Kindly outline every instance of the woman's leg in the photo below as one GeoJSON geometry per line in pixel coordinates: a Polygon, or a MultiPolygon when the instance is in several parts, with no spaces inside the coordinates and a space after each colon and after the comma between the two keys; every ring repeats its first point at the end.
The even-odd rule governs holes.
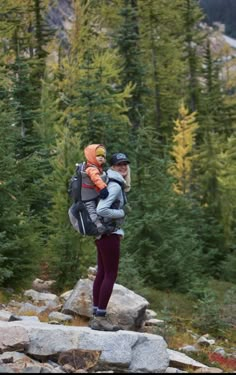
{"type": "Polygon", "coordinates": [[[95,242],[97,249],[97,271],[95,279],[93,285],[93,302],[94,308],[95,310],[98,306],[99,302],[100,289],[104,278],[104,269],[103,262],[101,254],[100,245],[100,240],[96,240],[95,242]]]}
{"type": "Polygon", "coordinates": [[[95,330],[108,331],[118,331],[120,327],[112,324],[106,316],[106,311],[109,300],[111,296],[115,281],[117,277],[120,253],[120,236],[114,234],[109,236],[103,236],[101,239],[96,241],[97,248],[98,254],[98,269],[95,281],[94,282],[93,297],[94,295],[94,304],[97,303],[94,307],[95,317],[90,323],[90,327],[95,330]]]}
{"type": "Polygon", "coordinates": [[[115,234],[107,236],[103,236],[99,241],[98,239],[99,245],[98,244],[99,252],[99,257],[101,270],[98,276],[98,280],[96,284],[96,289],[99,283],[100,290],[99,292],[99,296],[98,304],[98,310],[106,311],[107,306],[110,299],[117,276],[118,272],[120,253],[120,236],[115,234]]]}

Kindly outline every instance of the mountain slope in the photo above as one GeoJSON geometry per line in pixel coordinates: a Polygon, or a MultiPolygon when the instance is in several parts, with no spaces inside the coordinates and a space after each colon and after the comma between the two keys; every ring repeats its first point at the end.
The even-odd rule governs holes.
{"type": "Polygon", "coordinates": [[[226,34],[231,37],[236,38],[236,21],[235,23],[236,15],[236,1],[234,0],[200,0],[200,4],[206,15],[206,20],[211,26],[213,22],[220,22],[226,25],[226,34]]]}

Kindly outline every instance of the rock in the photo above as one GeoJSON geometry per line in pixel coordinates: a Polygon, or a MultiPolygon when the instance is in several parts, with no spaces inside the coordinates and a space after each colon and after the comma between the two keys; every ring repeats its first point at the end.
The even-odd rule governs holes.
{"type": "Polygon", "coordinates": [[[218,368],[211,367],[209,368],[203,369],[203,368],[195,370],[194,373],[223,373],[223,370],[222,370],[218,368]]]}
{"type": "Polygon", "coordinates": [[[199,349],[197,348],[193,345],[187,345],[181,348],[179,348],[180,351],[189,352],[189,353],[192,352],[199,352],[199,349]]]}
{"type": "Polygon", "coordinates": [[[2,353],[6,351],[22,351],[26,350],[29,344],[29,337],[25,328],[20,326],[12,326],[10,325],[16,323],[14,322],[10,323],[0,322],[0,353],[2,353]]]}
{"type": "MultiPolygon", "coordinates": [[[[22,373],[44,373],[48,372],[50,373],[55,372],[54,367],[50,365],[47,363],[43,363],[43,364],[27,356],[23,353],[15,352],[6,352],[0,355],[0,364],[2,360],[4,365],[7,365],[9,369],[13,372],[17,373],[21,372],[22,373]]],[[[55,367],[59,367],[57,363],[55,367]]]]}
{"type": "Polygon", "coordinates": [[[49,293],[40,293],[36,291],[31,289],[24,292],[24,296],[29,297],[34,301],[37,302],[42,301],[46,303],[47,302],[53,302],[57,304],[59,304],[59,299],[55,294],[49,293]]]}
{"type": "Polygon", "coordinates": [[[47,292],[51,291],[52,287],[54,286],[56,282],[55,280],[51,280],[45,281],[41,279],[37,278],[33,281],[32,286],[32,287],[35,291],[40,292],[47,292]]]}
{"type": "Polygon", "coordinates": [[[65,352],[61,353],[57,362],[65,368],[65,364],[66,365],[72,366],[75,370],[88,370],[93,368],[97,365],[101,355],[101,351],[93,350],[75,349],[65,352]]]}
{"type": "Polygon", "coordinates": [[[28,366],[23,369],[24,373],[41,373],[41,371],[42,367],[40,366],[28,366]]]}
{"type": "Polygon", "coordinates": [[[197,340],[197,344],[201,346],[210,346],[215,344],[215,340],[211,339],[208,339],[208,336],[202,336],[197,340]]]}
{"type": "Polygon", "coordinates": [[[59,312],[53,312],[49,314],[48,319],[49,317],[49,323],[52,319],[52,321],[65,322],[69,322],[73,320],[73,317],[71,315],[67,315],[59,312]]]}
{"type": "Polygon", "coordinates": [[[224,348],[220,347],[217,347],[214,351],[214,353],[217,353],[223,356],[223,357],[226,356],[226,352],[225,352],[224,348]]]}
{"type": "Polygon", "coordinates": [[[162,327],[166,324],[165,323],[163,320],[153,319],[148,319],[150,320],[146,320],[144,324],[146,326],[155,326],[162,327]]]}
{"type": "Polygon", "coordinates": [[[63,369],[63,371],[64,369],[66,373],[75,373],[76,371],[76,369],[72,366],[68,364],[66,364],[62,367],[63,369]]]}
{"type": "Polygon", "coordinates": [[[19,321],[22,320],[21,317],[15,315],[11,315],[9,319],[9,322],[15,321],[19,321]]]}
{"type": "Polygon", "coordinates": [[[138,372],[147,373],[164,373],[169,365],[169,357],[166,344],[164,340],[161,336],[127,331],[110,332],[94,331],[87,327],[78,327],[50,325],[45,323],[22,322],[11,322],[13,323],[4,322],[0,323],[0,328],[3,324],[7,330],[12,329],[23,329],[27,331],[29,339],[29,344],[25,351],[27,355],[40,359],[50,358],[54,359],[62,353],[72,350],[83,350],[99,352],[101,353],[99,360],[96,366],[97,371],[110,370],[120,372],[129,372],[134,373],[138,372]]]}
{"type": "Polygon", "coordinates": [[[22,303],[14,300],[11,300],[8,304],[8,309],[9,307],[11,311],[12,307],[14,309],[19,309],[22,305],[22,303]]]}
{"type": "MultiPolygon", "coordinates": [[[[108,310],[109,318],[114,325],[118,325],[126,330],[136,330],[142,327],[145,320],[145,315],[146,309],[149,305],[147,300],[126,288],[120,285],[116,284],[114,286],[112,295],[108,305],[108,310]]],[[[92,290],[93,282],[89,279],[82,279],[79,280],[70,296],[63,306],[62,312],[66,314],[75,314],[86,317],[92,317],[92,290]]]]}
{"type": "Polygon", "coordinates": [[[24,303],[21,307],[19,311],[20,316],[21,315],[24,315],[28,313],[28,314],[35,315],[39,315],[44,312],[46,311],[47,307],[45,306],[36,306],[30,303],[24,303]]]}
{"type": "Polygon", "coordinates": [[[178,352],[170,349],[167,349],[168,352],[170,360],[170,366],[173,367],[180,368],[178,369],[184,370],[190,368],[194,369],[203,368],[204,370],[208,368],[208,366],[206,366],[203,364],[194,360],[183,353],[178,352]]]}
{"type": "Polygon", "coordinates": [[[87,279],[80,279],[75,286],[72,292],[69,297],[66,301],[63,307],[62,312],[62,313],[75,315],[74,314],[87,317],[92,317],[92,289],[93,283],[91,280],[87,279]]]}
{"type": "Polygon", "coordinates": [[[3,374],[10,373],[14,373],[14,372],[9,366],[1,365],[0,363],[0,373],[5,373],[3,374]]]}
{"type": "Polygon", "coordinates": [[[20,316],[21,320],[28,321],[40,322],[39,318],[36,316],[20,316]]]}
{"type": "Polygon", "coordinates": [[[0,310],[0,321],[8,321],[21,320],[21,318],[14,315],[10,312],[5,310],[0,310]]]}
{"type": "Polygon", "coordinates": [[[23,360],[33,361],[23,353],[17,352],[12,352],[8,351],[10,352],[5,352],[0,355],[0,363],[1,361],[6,364],[9,363],[14,363],[18,361],[25,361],[23,360]]]}
{"type": "Polygon", "coordinates": [[[95,279],[97,272],[97,266],[95,267],[89,267],[88,272],[88,278],[93,281],[95,279]]]}
{"type": "Polygon", "coordinates": [[[171,367],[168,367],[166,371],[164,372],[167,373],[187,373],[187,372],[179,370],[179,369],[171,367]]]}
{"type": "Polygon", "coordinates": [[[69,290],[71,291],[64,292],[64,293],[60,295],[60,299],[65,302],[69,298],[73,291],[74,290],[69,290]]]}
{"type": "Polygon", "coordinates": [[[157,313],[155,311],[148,309],[146,309],[146,313],[145,318],[146,320],[155,319],[157,317],[157,313]]]}

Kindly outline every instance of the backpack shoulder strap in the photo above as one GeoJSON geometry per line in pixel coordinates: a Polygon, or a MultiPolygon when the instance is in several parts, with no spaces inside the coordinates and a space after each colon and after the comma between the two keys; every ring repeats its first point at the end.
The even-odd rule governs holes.
{"type": "Polygon", "coordinates": [[[123,198],[124,200],[124,204],[128,203],[127,202],[127,199],[126,194],[124,190],[124,184],[120,181],[113,178],[108,178],[108,182],[107,183],[111,182],[115,182],[119,184],[121,186],[123,198]]]}
{"type": "Polygon", "coordinates": [[[108,178],[108,182],[107,183],[111,182],[115,182],[119,184],[121,187],[123,191],[124,188],[124,184],[120,181],[113,178],[108,178]]]}
{"type": "Polygon", "coordinates": [[[81,191],[82,185],[82,176],[81,172],[84,170],[85,166],[85,162],[81,162],[83,163],[77,163],[76,166],[76,175],[78,183],[77,186],[78,200],[81,201],[82,201],[81,191]]]}

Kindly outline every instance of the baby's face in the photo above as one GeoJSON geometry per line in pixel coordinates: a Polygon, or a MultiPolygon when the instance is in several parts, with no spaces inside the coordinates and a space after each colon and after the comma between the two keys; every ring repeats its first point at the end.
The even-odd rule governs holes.
{"type": "Polygon", "coordinates": [[[99,155],[97,156],[96,157],[97,162],[99,165],[103,165],[104,164],[106,160],[104,156],[103,155],[99,155]]]}

